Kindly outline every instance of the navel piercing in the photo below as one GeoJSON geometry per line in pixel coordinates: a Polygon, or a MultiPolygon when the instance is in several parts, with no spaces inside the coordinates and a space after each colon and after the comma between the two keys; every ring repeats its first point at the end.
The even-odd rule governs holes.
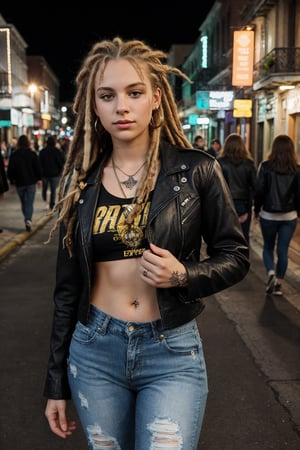
{"type": "Polygon", "coordinates": [[[136,309],[139,305],[140,304],[137,298],[136,297],[132,303],[132,306],[133,304],[136,309]]]}

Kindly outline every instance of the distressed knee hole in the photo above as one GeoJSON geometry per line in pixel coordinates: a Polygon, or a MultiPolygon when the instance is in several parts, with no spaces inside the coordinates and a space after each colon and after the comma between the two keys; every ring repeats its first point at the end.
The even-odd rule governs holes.
{"type": "Polygon", "coordinates": [[[99,426],[88,426],[87,429],[89,442],[94,450],[121,450],[121,449],[116,439],[110,436],[105,435],[102,431],[101,427],[99,426]]]}
{"type": "Polygon", "coordinates": [[[182,436],[181,436],[178,424],[174,423],[170,419],[160,418],[156,418],[154,422],[147,427],[151,433],[152,437],[151,450],[178,450],[182,449],[182,436]]]}

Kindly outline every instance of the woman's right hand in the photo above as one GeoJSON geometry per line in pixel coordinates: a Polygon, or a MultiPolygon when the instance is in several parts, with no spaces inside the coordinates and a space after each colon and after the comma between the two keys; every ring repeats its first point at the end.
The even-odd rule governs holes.
{"type": "Polygon", "coordinates": [[[66,414],[66,408],[67,400],[58,400],[48,399],[45,411],[45,415],[48,421],[51,431],[60,437],[65,439],[72,434],[72,433],[76,428],[76,422],[68,420],[66,414]]]}

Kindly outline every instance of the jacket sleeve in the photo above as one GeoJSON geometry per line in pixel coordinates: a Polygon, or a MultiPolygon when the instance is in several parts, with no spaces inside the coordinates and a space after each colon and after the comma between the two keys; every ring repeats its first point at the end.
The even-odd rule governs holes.
{"type": "Polygon", "coordinates": [[[54,294],[54,308],[51,337],[50,342],[50,355],[48,363],[48,368],[44,392],[45,398],[58,399],[69,399],[71,395],[67,377],[67,360],[71,338],[77,319],[77,312],[82,283],[81,282],[81,272],[79,269],[79,263],[75,255],[70,257],[67,249],[63,247],[62,238],[65,233],[65,227],[61,223],[60,230],[59,242],[56,266],[56,280],[54,294]]]}
{"type": "Polygon", "coordinates": [[[188,278],[187,297],[187,301],[192,301],[198,298],[206,297],[232,286],[242,280],[248,272],[250,266],[248,245],[244,237],[232,199],[228,186],[222,173],[222,168],[216,163],[208,169],[204,183],[199,182],[199,194],[201,198],[203,215],[202,228],[202,233],[206,246],[206,257],[199,261],[188,262],[183,262],[186,268],[188,278]]]}

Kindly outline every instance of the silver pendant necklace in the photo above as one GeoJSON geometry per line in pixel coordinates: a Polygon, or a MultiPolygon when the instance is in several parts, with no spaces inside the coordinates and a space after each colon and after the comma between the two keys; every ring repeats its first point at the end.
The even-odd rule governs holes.
{"type": "MultiPolygon", "coordinates": [[[[129,215],[133,208],[132,204],[128,205],[124,205],[123,208],[124,219],[125,221],[124,223],[120,221],[119,225],[117,227],[118,233],[122,242],[129,247],[136,248],[140,245],[143,238],[143,232],[139,226],[133,223],[127,223],[127,219],[129,215]]],[[[112,165],[115,176],[121,191],[125,199],[128,198],[124,190],[121,182],[118,177],[115,164],[112,157],[112,165]]],[[[136,302],[131,303],[136,307],[138,306],[138,301],[136,302]]],[[[140,170],[142,166],[138,169],[140,170]]]]}
{"type": "Polygon", "coordinates": [[[131,175],[124,172],[121,168],[116,165],[113,159],[112,157],[112,164],[113,168],[114,168],[115,175],[119,183],[120,184],[124,185],[127,189],[131,190],[137,183],[138,182],[134,177],[144,166],[146,163],[146,161],[144,161],[142,165],[138,168],[136,172],[131,175]],[[116,174],[116,170],[115,169],[117,169],[121,172],[128,177],[128,179],[124,181],[120,181],[116,174]]]}

